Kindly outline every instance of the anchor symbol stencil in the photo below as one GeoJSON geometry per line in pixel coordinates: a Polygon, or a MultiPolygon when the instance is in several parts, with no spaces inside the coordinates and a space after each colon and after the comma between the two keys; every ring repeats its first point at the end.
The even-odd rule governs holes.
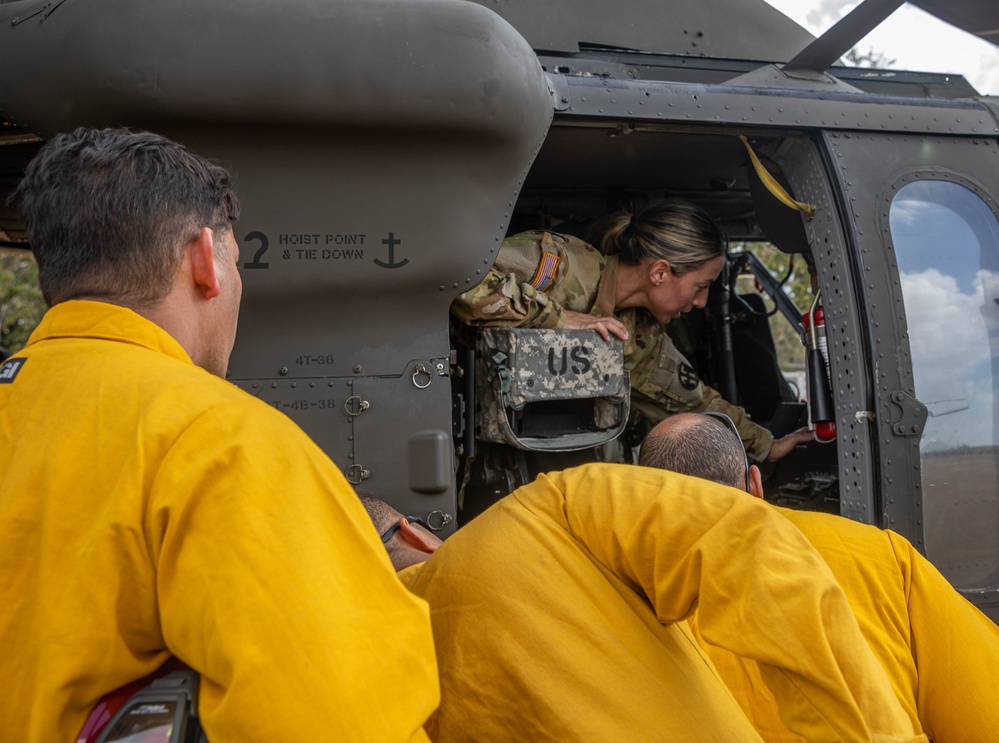
{"type": "Polygon", "coordinates": [[[398,262],[395,261],[395,246],[402,242],[394,236],[394,232],[390,232],[387,239],[380,241],[388,246],[388,262],[384,262],[376,258],[373,262],[381,267],[386,268],[393,269],[401,267],[409,263],[408,258],[398,262]]]}

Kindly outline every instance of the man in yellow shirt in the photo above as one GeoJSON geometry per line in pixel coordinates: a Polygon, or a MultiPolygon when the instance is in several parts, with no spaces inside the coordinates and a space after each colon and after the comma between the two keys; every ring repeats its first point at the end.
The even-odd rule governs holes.
{"type": "Polygon", "coordinates": [[[377,500],[365,502],[403,582],[430,603],[441,678],[442,701],[426,729],[436,741],[759,741],[759,737],[696,644],[682,620],[698,606],[704,634],[723,647],[756,660],[780,701],[781,714],[791,727],[811,741],[918,740],[887,679],[861,635],[840,587],[801,534],[766,505],[744,494],[697,479],[629,465],[593,464],[542,476],[494,505],[444,542],[377,500]]]}
{"type": "MultiPolygon", "coordinates": [[[[915,728],[937,741],[981,741],[994,739],[999,723],[995,676],[999,661],[999,628],[953,588],[939,572],[901,536],[835,515],[773,508],[798,527],[818,551],[844,589],[870,647],[887,672],[899,700],[915,728]]],[[[703,415],[678,415],[658,425],[643,442],[639,464],[702,477],[741,489],[747,489],[758,498],[764,497],[759,469],[745,466],[745,453],[735,431],[727,429],[724,421],[703,415]]],[[[712,644],[698,633],[704,648],[744,709],[767,740],[802,741],[780,722],[773,697],[761,682],[758,667],[712,644]]],[[[698,630],[703,619],[698,612],[691,624],[698,630]]]]}
{"type": "Polygon", "coordinates": [[[239,212],[227,172],[157,134],[81,129],[52,138],[29,165],[13,200],[26,222],[49,310],[25,347],[0,365],[0,729],[4,740],[44,743],[73,740],[100,697],[159,668],[173,655],[200,673],[199,716],[211,743],[258,741],[426,741],[422,726],[440,698],[427,606],[400,586],[362,508],[337,467],[287,417],[223,380],[234,338],[241,291],[236,243],[230,225],[239,212]]]}

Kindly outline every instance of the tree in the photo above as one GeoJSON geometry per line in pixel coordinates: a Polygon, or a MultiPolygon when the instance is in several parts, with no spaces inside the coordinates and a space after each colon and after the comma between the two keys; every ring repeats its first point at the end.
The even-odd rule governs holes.
{"type": "Polygon", "coordinates": [[[38,267],[32,255],[25,250],[23,255],[6,253],[0,255],[0,346],[13,353],[22,348],[47,309],[38,282],[38,267]]]}
{"type": "Polygon", "coordinates": [[[866,67],[876,69],[883,69],[888,68],[895,64],[897,60],[893,58],[889,59],[883,52],[877,52],[870,46],[867,51],[862,53],[856,48],[851,49],[845,56],[846,61],[854,66],[861,67],[866,67]]]}

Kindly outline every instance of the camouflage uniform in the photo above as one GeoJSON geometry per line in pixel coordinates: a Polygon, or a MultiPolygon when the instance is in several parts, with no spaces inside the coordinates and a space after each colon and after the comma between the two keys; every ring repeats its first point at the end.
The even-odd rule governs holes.
{"type": "Polygon", "coordinates": [[[633,412],[646,416],[653,425],[673,414],[684,412],[720,411],[730,416],[739,430],[749,455],[756,461],[763,461],[770,450],[774,439],[769,431],[752,422],[744,410],[725,401],[717,391],[703,385],[687,360],[677,349],[663,327],[643,308],[631,308],[615,313],[614,306],[618,264],[618,256],[606,256],[578,238],[544,231],[519,233],[505,240],[494,266],[479,285],[456,298],[451,307],[451,314],[468,325],[555,328],[564,327],[564,309],[601,316],[615,315],[628,330],[629,338],[624,344],[624,351],[631,378],[633,412]],[[546,253],[558,257],[557,268],[549,278],[542,271],[546,253]],[[543,290],[536,289],[532,283],[540,285],[547,283],[543,290]]]}

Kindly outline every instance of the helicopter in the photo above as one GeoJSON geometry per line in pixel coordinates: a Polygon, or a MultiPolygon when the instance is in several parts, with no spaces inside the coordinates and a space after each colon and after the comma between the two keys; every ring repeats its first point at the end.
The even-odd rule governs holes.
{"type": "MultiPolygon", "coordinates": [[[[547,375],[547,356],[515,358],[516,333],[456,344],[448,310],[456,296],[481,282],[509,233],[591,222],[615,209],[672,196],[693,202],[713,216],[730,248],[726,266],[694,328],[689,356],[701,377],[773,430],[811,424],[826,442],[809,444],[767,470],[768,500],[826,511],[899,532],[925,553],[961,592],[995,620],[999,607],[999,101],[980,95],[960,76],[842,66],[839,59],[901,4],[901,0],[866,0],[818,39],[761,0],[546,0],[381,0],[296,3],[237,0],[144,4],[107,0],[98,14],[80,0],[0,0],[0,193],[11,193],[25,165],[47,136],[79,126],[123,126],[160,132],[231,168],[244,213],[237,226],[244,294],[229,380],[290,416],[330,455],[354,486],[424,518],[445,537],[488,504],[544,471],[610,455],[628,435],[627,382],[566,385],[556,398],[532,395],[527,382],[547,375]],[[759,241],[808,266],[813,296],[804,316],[757,257],[736,247],[759,241]],[[769,314],[783,319],[804,339],[810,378],[796,384],[775,364],[769,314]],[[519,388],[489,407],[482,402],[496,376],[496,343],[519,388]],[[486,410],[502,410],[503,434],[487,434],[486,410]]],[[[997,44],[999,11],[989,3],[920,1],[912,4],[997,44]]],[[[14,250],[30,248],[19,219],[0,202],[0,246],[14,250]]],[[[554,360],[599,339],[565,333],[539,339],[554,360]]]]}

